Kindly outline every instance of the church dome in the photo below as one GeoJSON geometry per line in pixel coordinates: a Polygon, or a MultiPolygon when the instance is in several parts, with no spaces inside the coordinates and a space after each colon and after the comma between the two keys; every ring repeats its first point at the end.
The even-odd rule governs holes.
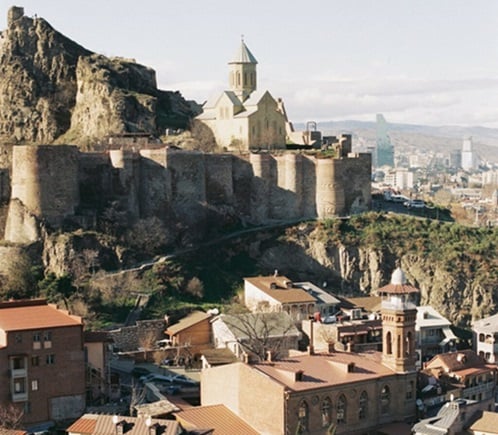
{"type": "Polygon", "coordinates": [[[405,274],[401,268],[397,267],[393,273],[391,279],[391,284],[396,285],[405,285],[407,281],[406,278],[405,274]]]}

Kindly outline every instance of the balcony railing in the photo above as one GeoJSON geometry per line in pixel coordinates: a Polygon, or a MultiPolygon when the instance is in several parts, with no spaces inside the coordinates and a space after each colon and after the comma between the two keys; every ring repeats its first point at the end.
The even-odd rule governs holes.
{"type": "Polygon", "coordinates": [[[27,392],[24,392],[20,393],[12,393],[12,401],[15,402],[24,402],[28,400],[28,394],[27,392]]]}

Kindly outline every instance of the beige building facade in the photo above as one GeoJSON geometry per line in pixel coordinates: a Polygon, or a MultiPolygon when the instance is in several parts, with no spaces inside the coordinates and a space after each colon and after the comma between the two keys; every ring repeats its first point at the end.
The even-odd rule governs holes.
{"type": "Polygon", "coordinates": [[[211,129],[219,146],[223,147],[230,151],[240,151],[250,149],[263,149],[272,150],[285,148],[286,138],[286,118],[280,103],[267,91],[257,92],[257,73],[256,69],[257,61],[244,42],[242,42],[234,57],[229,63],[230,68],[229,81],[230,89],[225,91],[219,96],[207,102],[203,109],[203,113],[196,118],[211,129]]]}

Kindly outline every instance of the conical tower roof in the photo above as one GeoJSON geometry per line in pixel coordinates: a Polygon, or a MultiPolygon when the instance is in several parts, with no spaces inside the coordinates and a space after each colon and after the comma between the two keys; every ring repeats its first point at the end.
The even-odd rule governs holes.
{"type": "Polygon", "coordinates": [[[242,38],[241,43],[241,44],[234,56],[233,56],[231,61],[228,63],[230,64],[245,63],[256,64],[258,63],[256,59],[246,45],[243,39],[242,38]]]}

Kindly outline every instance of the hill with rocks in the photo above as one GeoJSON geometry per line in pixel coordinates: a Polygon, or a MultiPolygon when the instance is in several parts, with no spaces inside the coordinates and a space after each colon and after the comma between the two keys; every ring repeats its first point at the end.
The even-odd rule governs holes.
{"type": "Polygon", "coordinates": [[[43,18],[31,18],[24,15],[23,7],[12,7],[8,13],[8,26],[0,35],[0,143],[31,144],[71,143],[81,145],[91,145],[110,135],[134,132],[141,132],[158,135],[163,134],[166,128],[185,128],[199,109],[195,103],[187,101],[177,92],[157,89],[155,71],[132,60],[120,58],[109,58],[86,49],[57,31],[43,18]]]}

